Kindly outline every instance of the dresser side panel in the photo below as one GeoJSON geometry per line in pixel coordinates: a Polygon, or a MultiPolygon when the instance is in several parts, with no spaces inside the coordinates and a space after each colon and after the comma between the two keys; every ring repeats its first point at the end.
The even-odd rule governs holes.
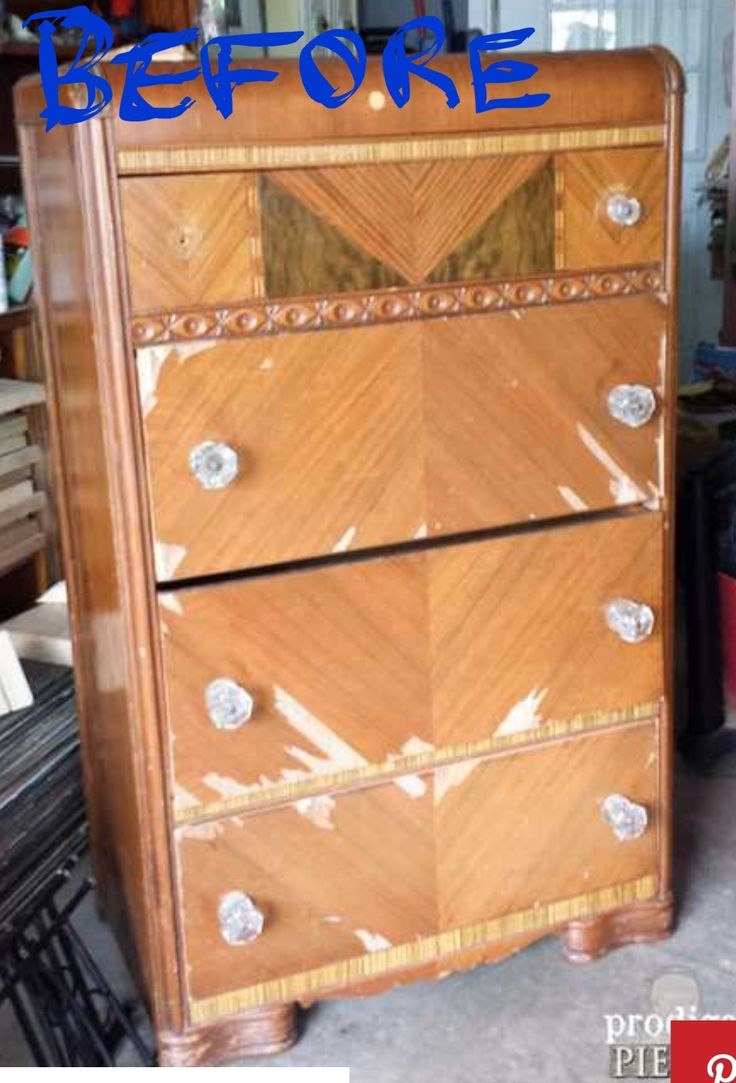
{"type": "Polygon", "coordinates": [[[129,360],[116,254],[117,243],[105,123],[91,122],[76,129],[58,128],[48,134],[38,125],[20,127],[26,196],[34,241],[34,264],[43,349],[46,360],[54,463],[58,484],[63,551],[70,598],[78,704],[84,751],[84,773],[95,867],[103,910],[116,928],[139,970],[158,1026],[176,1029],[181,1025],[162,766],[158,736],[153,637],[149,620],[153,594],[146,576],[146,523],[142,513],[135,434],[129,411],[129,360]]]}

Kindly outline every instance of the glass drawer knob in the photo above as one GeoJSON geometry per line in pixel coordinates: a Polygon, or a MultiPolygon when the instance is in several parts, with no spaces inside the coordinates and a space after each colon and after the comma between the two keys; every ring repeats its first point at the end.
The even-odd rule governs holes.
{"type": "Polygon", "coordinates": [[[239,471],[239,461],[237,452],[225,444],[208,441],[194,447],[189,456],[189,468],[204,490],[219,490],[227,488],[237,478],[239,471]]]}
{"type": "Polygon", "coordinates": [[[627,841],[641,838],[646,832],[649,821],[647,810],[644,806],[637,804],[621,794],[614,794],[607,797],[603,803],[601,811],[604,821],[610,826],[617,838],[621,841],[627,841]]]}
{"type": "Polygon", "coordinates": [[[612,601],[606,606],[605,613],[608,627],[620,637],[625,643],[638,644],[651,636],[655,626],[655,616],[653,611],[649,606],[626,599],[617,599],[612,601]]]}
{"type": "Polygon", "coordinates": [[[643,215],[643,206],[637,198],[627,196],[621,193],[613,193],[608,198],[606,208],[608,216],[613,223],[622,227],[633,227],[639,223],[643,215]]]}
{"type": "Polygon", "coordinates": [[[217,729],[224,730],[236,730],[249,721],[252,716],[255,704],[252,696],[235,681],[227,678],[223,678],[210,682],[205,691],[205,702],[208,715],[217,729]]]}
{"type": "Polygon", "coordinates": [[[654,416],[657,410],[657,398],[651,389],[642,385],[631,385],[625,384],[614,387],[608,395],[608,410],[613,419],[630,428],[635,429],[645,426],[654,416]]]}
{"type": "Polygon", "coordinates": [[[218,918],[220,934],[223,940],[230,945],[237,946],[248,944],[259,937],[263,931],[265,920],[264,915],[249,896],[243,892],[233,891],[224,895],[220,900],[218,908],[218,918]]]}

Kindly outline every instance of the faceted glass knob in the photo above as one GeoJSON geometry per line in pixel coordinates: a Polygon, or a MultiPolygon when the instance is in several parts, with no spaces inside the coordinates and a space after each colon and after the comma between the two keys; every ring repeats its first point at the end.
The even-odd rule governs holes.
{"type": "Polygon", "coordinates": [[[618,385],[612,389],[608,397],[608,409],[612,418],[626,426],[635,429],[645,426],[654,416],[657,410],[657,400],[653,391],[648,387],[641,385],[618,385]]]}
{"type": "Polygon", "coordinates": [[[263,931],[265,920],[264,915],[247,894],[239,891],[232,891],[223,896],[220,900],[218,908],[218,921],[221,938],[231,945],[236,946],[248,944],[259,937],[263,931]]]}
{"type": "Polygon", "coordinates": [[[204,490],[218,490],[227,488],[237,478],[239,470],[239,461],[237,452],[225,444],[208,441],[196,446],[189,454],[189,468],[204,490]]]}
{"type": "Polygon", "coordinates": [[[205,691],[205,702],[208,715],[217,729],[226,730],[234,730],[239,728],[250,720],[254,709],[254,701],[252,696],[235,681],[227,678],[223,678],[210,682],[205,691]]]}
{"type": "Polygon", "coordinates": [[[622,227],[632,227],[638,224],[643,215],[643,206],[637,198],[628,196],[621,193],[612,193],[608,199],[606,206],[607,213],[611,221],[615,224],[622,227]]]}
{"type": "Polygon", "coordinates": [[[605,611],[608,627],[614,632],[626,643],[637,644],[645,640],[652,635],[655,625],[655,614],[649,606],[626,599],[616,599],[607,605],[605,611]]]}
{"type": "Polygon", "coordinates": [[[610,826],[617,838],[621,841],[627,841],[641,838],[646,832],[649,821],[647,810],[644,806],[637,804],[621,794],[613,794],[606,798],[601,809],[603,819],[610,826]]]}

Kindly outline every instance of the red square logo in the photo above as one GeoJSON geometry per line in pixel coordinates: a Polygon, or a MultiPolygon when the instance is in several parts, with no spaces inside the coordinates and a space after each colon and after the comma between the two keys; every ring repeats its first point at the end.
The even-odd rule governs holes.
{"type": "Polygon", "coordinates": [[[676,1021],[672,1022],[671,1039],[671,1083],[736,1083],[736,1021],[676,1021]]]}

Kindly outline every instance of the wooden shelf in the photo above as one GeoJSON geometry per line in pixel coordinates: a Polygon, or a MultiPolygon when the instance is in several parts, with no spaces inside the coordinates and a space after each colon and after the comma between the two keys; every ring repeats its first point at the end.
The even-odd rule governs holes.
{"type": "Polygon", "coordinates": [[[45,402],[46,398],[45,388],[43,384],[27,381],[8,379],[0,379],[0,416],[6,414],[33,406],[39,405],[45,402]]]}

